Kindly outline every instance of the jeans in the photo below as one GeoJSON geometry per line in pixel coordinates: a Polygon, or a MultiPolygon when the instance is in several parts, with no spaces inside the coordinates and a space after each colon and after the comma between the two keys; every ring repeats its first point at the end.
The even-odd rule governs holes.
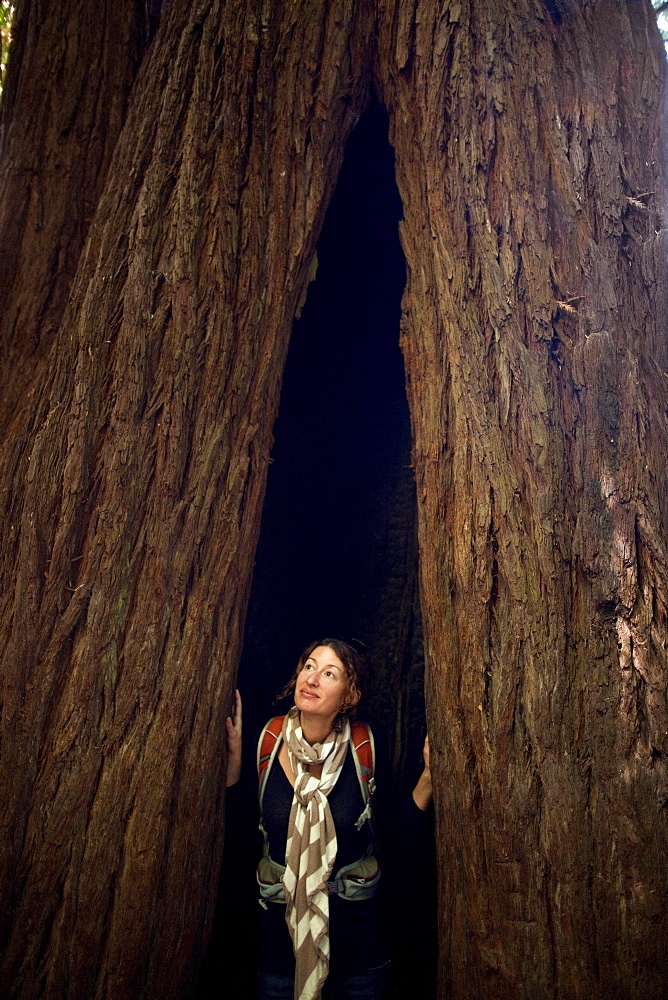
{"type": "MultiPolygon", "coordinates": [[[[388,992],[390,973],[390,966],[389,962],[379,968],[349,976],[333,975],[328,977],[323,988],[323,1000],[385,1000],[388,992]]],[[[277,975],[260,971],[258,977],[258,1000],[293,1000],[294,990],[294,977],[277,975]]]]}

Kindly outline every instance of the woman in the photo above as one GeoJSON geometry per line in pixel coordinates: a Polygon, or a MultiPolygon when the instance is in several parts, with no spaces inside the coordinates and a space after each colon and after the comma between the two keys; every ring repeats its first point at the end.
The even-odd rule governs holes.
{"type": "MultiPolygon", "coordinates": [[[[265,836],[265,855],[258,868],[258,880],[265,907],[261,932],[259,1000],[319,1000],[322,989],[333,1000],[380,1000],[386,994],[389,963],[377,890],[379,874],[365,793],[356,750],[351,747],[350,717],[360,699],[360,655],[342,640],[324,639],[310,644],[303,652],[286,693],[294,692],[294,705],[274,729],[277,742],[268,760],[262,759],[261,823],[265,836]]],[[[412,796],[416,805],[425,810],[431,799],[431,782],[427,757],[425,769],[412,796]]],[[[240,713],[237,709],[234,720],[228,719],[228,737],[233,761],[240,746],[240,713]]],[[[267,740],[268,724],[260,741],[267,740]]]]}

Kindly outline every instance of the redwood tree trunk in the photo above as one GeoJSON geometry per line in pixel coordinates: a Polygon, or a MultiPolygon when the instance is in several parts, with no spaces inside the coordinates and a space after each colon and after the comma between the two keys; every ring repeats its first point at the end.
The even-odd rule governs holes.
{"type": "Polygon", "coordinates": [[[417,473],[422,603],[436,775],[443,983],[448,997],[460,998],[634,998],[663,996],[668,978],[668,949],[661,925],[668,901],[666,872],[668,779],[666,514],[667,364],[664,203],[664,56],[649,4],[526,3],[452,3],[430,15],[397,4],[407,17],[394,35],[384,21],[380,78],[390,113],[405,220],[401,233],[409,272],[403,331],[417,473]]]}
{"type": "Polygon", "coordinates": [[[214,0],[169,8],[145,66],[48,363],[40,367],[30,419],[7,441],[3,455],[3,753],[0,783],[8,799],[2,817],[3,958],[0,993],[20,997],[183,997],[191,991],[213,911],[223,832],[224,721],[233,685],[284,355],[347,134],[367,97],[369,75],[360,61],[360,43],[369,33],[352,3],[309,5],[307,17],[297,6],[214,0]]]}
{"type": "Polygon", "coordinates": [[[441,4],[336,0],[300,4],[205,0],[170,7],[145,64],[50,355],[39,360],[32,403],[2,451],[2,788],[8,791],[2,818],[3,995],[23,998],[188,996],[210,924],[222,840],[224,725],[235,672],[285,351],[348,132],[369,98],[370,74],[389,111],[404,213],[402,236],[409,274],[402,335],[414,432],[421,579],[441,884],[441,994],[452,998],[661,997],[668,972],[664,934],[668,725],[666,714],[666,374],[663,194],[663,52],[648,4],[459,0],[441,4]]]}

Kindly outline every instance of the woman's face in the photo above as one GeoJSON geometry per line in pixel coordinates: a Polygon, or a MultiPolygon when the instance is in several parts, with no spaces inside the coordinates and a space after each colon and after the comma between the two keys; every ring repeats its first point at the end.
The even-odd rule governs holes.
{"type": "Polygon", "coordinates": [[[327,646],[318,646],[311,653],[297,677],[294,698],[295,705],[302,712],[326,718],[331,717],[332,721],[342,708],[347,696],[347,679],[344,666],[335,651],[327,646]]]}

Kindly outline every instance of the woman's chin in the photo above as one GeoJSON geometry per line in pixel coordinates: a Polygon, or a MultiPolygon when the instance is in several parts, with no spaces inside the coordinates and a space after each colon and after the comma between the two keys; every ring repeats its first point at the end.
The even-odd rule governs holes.
{"type": "Polygon", "coordinates": [[[325,720],[329,720],[332,724],[338,713],[337,709],[322,703],[322,699],[316,698],[310,698],[302,696],[295,696],[295,705],[299,711],[302,717],[315,719],[321,723],[325,720]]]}
{"type": "Polygon", "coordinates": [[[311,697],[303,695],[297,695],[294,700],[296,706],[301,712],[305,712],[311,714],[322,714],[319,710],[320,706],[320,699],[316,697],[311,697]]]}

